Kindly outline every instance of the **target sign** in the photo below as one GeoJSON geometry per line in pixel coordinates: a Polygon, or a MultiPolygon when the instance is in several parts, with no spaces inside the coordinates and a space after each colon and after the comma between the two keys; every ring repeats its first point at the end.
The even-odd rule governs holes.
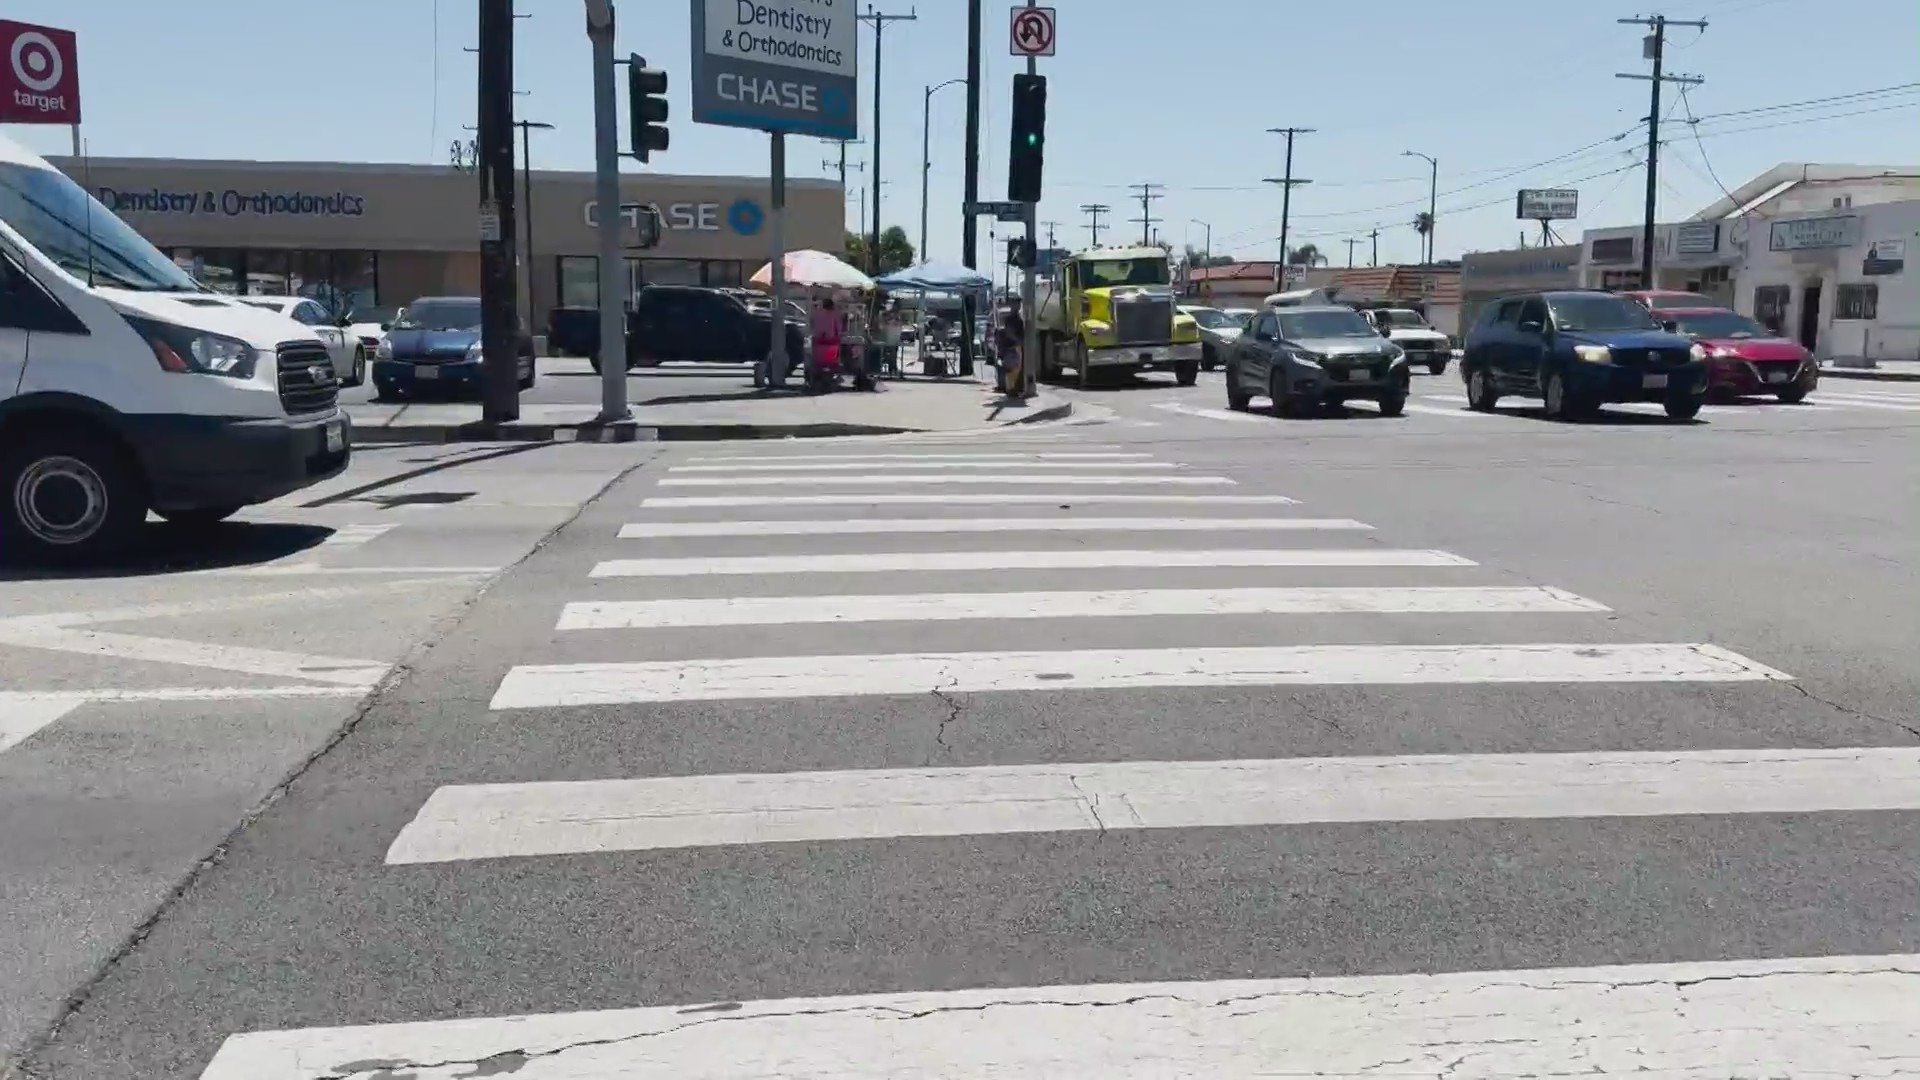
{"type": "Polygon", "coordinates": [[[1034,57],[1055,55],[1056,35],[1055,8],[1016,6],[1011,9],[1010,36],[1010,51],[1012,55],[1034,57]]]}
{"type": "Polygon", "coordinates": [[[0,122],[11,123],[78,124],[81,118],[75,35],[70,31],[0,19],[0,122]]]}

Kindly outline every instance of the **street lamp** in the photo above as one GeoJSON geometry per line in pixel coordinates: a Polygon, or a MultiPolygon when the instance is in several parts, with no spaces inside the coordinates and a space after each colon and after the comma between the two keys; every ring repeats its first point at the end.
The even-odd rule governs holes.
{"type": "Polygon", "coordinates": [[[930,164],[930,105],[933,94],[946,87],[966,83],[966,78],[955,78],[939,84],[925,87],[923,94],[923,146],[920,227],[920,258],[923,262],[927,259],[926,248],[928,241],[928,211],[930,164]]]}
{"type": "Polygon", "coordinates": [[[1427,230],[1424,238],[1426,249],[1424,262],[1430,266],[1433,262],[1434,245],[1433,240],[1434,230],[1436,223],[1437,169],[1437,159],[1426,154],[1407,150],[1400,156],[1410,156],[1427,160],[1430,165],[1430,192],[1427,230]]]}
{"type": "Polygon", "coordinates": [[[1205,242],[1203,252],[1203,263],[1210,264],[1211,259],[1211,233],[1212,223],[1195,218],[1189,218],[1190,223],[1203,225],[1205,229],[1205,242]]]}
{"type": "Polygon", "coordinates": [[[555,125],[538,121],[518,120],[513,124],[520,129],[522,138],[522,202],[526,241],[525,273],[527,290],[525,319],[529,334],[533,325],[535,265],[534,260],[534,245],[533,208],[530,161],[530,131],[536,129],[546,131],[555,130],[555,125]]]}

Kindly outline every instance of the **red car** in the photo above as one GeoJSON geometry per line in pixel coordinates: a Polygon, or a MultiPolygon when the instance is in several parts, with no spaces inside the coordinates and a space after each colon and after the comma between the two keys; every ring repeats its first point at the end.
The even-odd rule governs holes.
{"type": "Polygon", "coordinates": [[[1720,308],[1659,308],[1656,317],[1676,323],[1678,332],[1693,338],[1708,367],[1708,394],[1754,395],[1771,394],[1786,403],[1799,403],[1817,385],[1818,369],[1810,353],[1795,341],[1780,337],[1747,316],[1720,308]]]}

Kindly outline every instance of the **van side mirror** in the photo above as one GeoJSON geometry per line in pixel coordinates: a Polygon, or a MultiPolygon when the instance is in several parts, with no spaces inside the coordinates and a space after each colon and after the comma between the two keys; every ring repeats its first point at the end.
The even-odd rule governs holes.
{"type": "Polygon", "coordinates": [[[1671,333],[1677,332],[1678,328],[1678,324],[1676,320],[1663,320],[1660,325],[1666,332],[1671,333]]]}

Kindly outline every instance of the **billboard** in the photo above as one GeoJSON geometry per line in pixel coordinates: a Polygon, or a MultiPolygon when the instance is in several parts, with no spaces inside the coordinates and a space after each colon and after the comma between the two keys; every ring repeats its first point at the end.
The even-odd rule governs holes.
{"type": "Polygon", "coordinates": [[[1574,189],[1522,189],[1518,192],[1516,206],[1516,217],[1520,219],[1540,221],[1576,219],[1578,215],[1578,192],[1574,189]]]}
{"type": "Polygon", "coordinates": [[[27,124],[80,124],[81,118],[76,40],[72,31],[0,19],[0,89],[0,122],[27,124]]]}
{"type": "Polygon", "coordinates": [[[856,17],[855,0],[692,0],[692,119],[698,123],[847,140],[858,137],[856,17]]]}

